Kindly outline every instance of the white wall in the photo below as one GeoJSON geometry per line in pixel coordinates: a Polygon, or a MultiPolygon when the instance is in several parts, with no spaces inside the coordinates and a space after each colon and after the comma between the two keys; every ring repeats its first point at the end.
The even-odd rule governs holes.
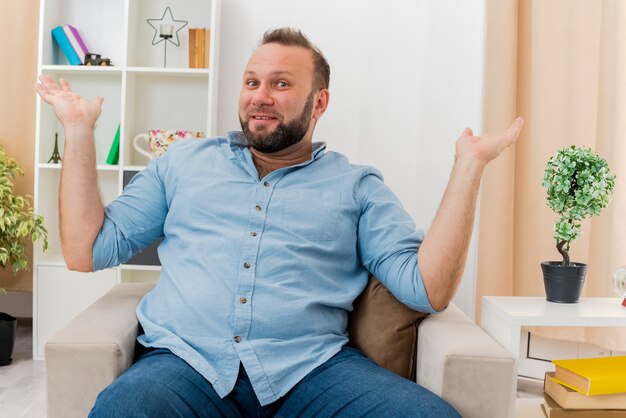
{"type": "MultiPolygon", "coordinates": [[[[374,165],[382,171],[388,184],[400,198],[418,226],[427,228],[433,217],[446,184],[453,161],[455,139],[467,125],[480,133],[482,126],[484,0],[389,0],[384,2],[364,0],[223,0],[222,13],[218,124],[218,133],[240,128],[237,117],[238,96],[243,68],[263,32],[270,28],[289,26],[300,28],[324,52],[331,66],[331,99],[329,109],[317,126],[315,140],[328,142],[329,148],[347,154],[354,163],[374,165]]],[[[465,277],[455,301],[470,317],[474,316],[474,287],[476,263],[476,242],[473,241],[465,277]]]]}
{"type": "Polygon", "coordinates": [[[7,291],[5,295],[0,290],[0,312],[4,312],[15,317],[22,318],[31,318],[33,315],[33,296],[31,292],[27,292],[7,291]]]}

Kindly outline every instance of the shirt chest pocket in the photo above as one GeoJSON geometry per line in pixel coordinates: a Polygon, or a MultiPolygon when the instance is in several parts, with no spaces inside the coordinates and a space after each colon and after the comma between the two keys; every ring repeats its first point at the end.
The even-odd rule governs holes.
{"type": "Polygon", "coordinates": [[[335,239],[341,203],[341,193],[332,191],[276,191],[272,202],[275,206],[276,219],[277,225],[290,231],[310,241],[330,241],[335,239]]]}

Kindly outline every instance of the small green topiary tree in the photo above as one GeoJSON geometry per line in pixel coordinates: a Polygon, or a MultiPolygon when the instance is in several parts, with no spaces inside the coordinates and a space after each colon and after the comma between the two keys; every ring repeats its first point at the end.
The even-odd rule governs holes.
{"type": "Polygon", "coordinates": [[[24,174],[23,169],[17,165],[16,160],[8,155],[0,144],[0,267],[4,268],[11,263],[13,274],[28,267],[28,261],[25,253],[27,240],[36,241],[42,239],[44,252],[48,248],[47,232],[43,224],[43,217],[34,213],[29,202],[30,196],[15,196],[13,178],[24,174]]]}
{"type": "Polygon", "coordinates": [[[570,265],[569,251],[571,242],[579,236],[582,220],[599,214],[601,210],[607,206],[615,186],[615,176],[611,173],[606,160],[596,154],[589,148],[581,148],[573,146],[558,151],[548,162],[544,173],[543,186],[547,188],[547,205],[561,217],[555,224],[555,236],[557,249],[563,257],[563,266],[570,265]]]}

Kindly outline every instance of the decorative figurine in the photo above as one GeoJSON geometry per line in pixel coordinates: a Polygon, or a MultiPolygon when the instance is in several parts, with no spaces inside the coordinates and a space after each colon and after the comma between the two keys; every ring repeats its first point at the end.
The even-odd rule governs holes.
{"type": "Polygon", "coordinates": [[[85,60],[84,65],[89,66],[112,66],[111,60],[108,58],[101,58],[101,54],[90,53],[85,55],[85,60]]]}
{"type": "Polygon", "coordinates": [[[48,161],[48,163],[60,164],[59,163],[63,160],[62,159],[58,150],[58,133],[55,133],[55,138],[54,149],[52,155],[48,161]]]}

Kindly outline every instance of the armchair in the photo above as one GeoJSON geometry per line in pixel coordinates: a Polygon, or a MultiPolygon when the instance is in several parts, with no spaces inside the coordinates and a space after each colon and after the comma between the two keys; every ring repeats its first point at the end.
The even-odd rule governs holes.
{"type": "MultiPolygon", "coordinates": [[[[59,418],[86,417],[98,393],[129,367],[133,360],[138,326],[135,309],[142,296],[152,288],[153,284],[137,283],[123,283],[117,285],[101,298],[71,321],[48,341],[45,347],[45,355],[47,375],[47,418],[59,418]]],[[[443,313],[428,316],[417,323],[417,342],[409,360],[413,367],[417,382],[448,401],[466,418],[492,418],[512,417],[514,413],[516,368],[514,358],[472,321],[457,307],[451,304],[443,313]]]]}

